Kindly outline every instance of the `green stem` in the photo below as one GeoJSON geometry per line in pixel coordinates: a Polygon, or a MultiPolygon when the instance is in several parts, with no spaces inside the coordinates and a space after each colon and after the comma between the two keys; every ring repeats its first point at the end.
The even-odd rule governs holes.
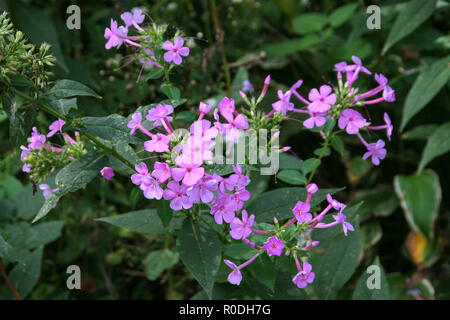
{"type": "MultiPolygon", "coordinates": [[[[69,118],[55,110],[49,106],[29,96],[14,88],[13,89],[14,93],[18,96],[26,100],[36,104],[39,108],[47,113],[52,115],[57,118],[61,119],[67,122],[71,122],[69,118]]],[[[83,135],[94,143],[98,147],[104,150],[108,153],[115,157],[134,171],[134,168],[130,162],[122,156],[116,151],[114,149],[107,146],[97,139],[96,137],[89,133],[80,133],[83,135]]]]}
{"type": "MultiPolygon", "coordinates": [[[[328,134],[322,146],[322,150],[318,158],[316,159],[321,160],[323,159],[327,147],[328,147],[332,134],[328,134]]],[[[307,185],[310,184],[319,166],[315,167],[310,174],[309,179],[308,177],[307,185]]]]}

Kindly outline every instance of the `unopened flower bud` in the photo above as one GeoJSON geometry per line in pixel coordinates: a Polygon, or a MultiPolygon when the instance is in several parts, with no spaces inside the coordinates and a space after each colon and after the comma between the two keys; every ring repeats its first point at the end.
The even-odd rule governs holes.
{"type": "Polygon", "coordinates": [[[310,194],[313,194],[317,192],[318,190],[318,186],[314,183],[309,184],[306,188],[308,190],[306,191],[310,194]]]}
{"type": "Polygon", "coordinates": [[[210,111],[212,107],[212,106],[207,104],[203,102],[200,102],[199,109],[201,113],[208,114],[210,111]]]}

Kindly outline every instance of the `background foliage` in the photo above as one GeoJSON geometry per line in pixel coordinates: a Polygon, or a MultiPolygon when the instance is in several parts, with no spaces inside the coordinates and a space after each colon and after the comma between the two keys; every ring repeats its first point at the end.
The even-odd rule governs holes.
{"type": "MultiPolygon", "coordinates": [[[[144,7],[155,22],[169,24],[169,29],[181,28],[195,43],[184,67],[175,73],[173,82],[183,89],[176,121],[190,120],[199,101],[223,95],[230,90],[235,99],[243,81],[249,79],[258,91],[267,73],[272,75],[272,83],[264,106],[268,111],[278,89],[285,90],[301,77],[307,90],[333,80],[332,65],[355,55],[361,57],[368,67],[387,76],[396,92],[397,102],[370,111],[375,120],[381,120],[384,111],[388,111],[394,124],[393,140],[387,146],[388,156],[378,168],[361,159],[362,151],[354,139],[345,140],[345,150],[338,141],[331,145],[337,151],[324,158],[315,182],[322,188],[347,187],[335,195],[341,202],[352,203],[346,214],[360,227],[346,238],[331,229],[316,234],[322,244],[310,259],[316,268],[317,281],[312,289],[298,290],[291,283],[292,266],[281,256],[275,263],[275,270],[266,255],[248,267],[249,275],[237,289],[226,282],[227,272],[222,255],[249,259],[249,250],[242,244],[221,242],[213,231],[198,222],[193,224],[174,215],[166,203],[146,200],[124,175],[107,182],[97,174],[104,159],[87,169],[48,215],[33,225],[32,220],[41,211],[44,200],[40,192],[33,196],[32,186],[21,170],[19,146],[29,134],[31,127],[11,119],[4,101],[0,116],[0,257],[11,281],[18,287],[22,299],[111,299],[248,298],[305,299],[317,297],[367,299],[448,299],[450,290],[449,203],[445,196],[450,188],[449,154],[450,147],[449,96],[449,2],[436,0],[390,1],[298,1],[294,0],[226,1],[75,1],[81,9],[82,30],[68,30],[65,25],[69,1],[1,0],[0,9],[10,12],[16,28],[21,29],[33,44],[48,42],[56,59],[54,79],[68,79],[84,84],[75,92],[68,92],[60,81],[50,98],[62,101],[60,111],[80,116],[91,133],[106,139],[112,134],[102,129],[102,123],[118,123],[139,107],[165,99],[164,89],[156,86],[152,80],[156,75],[145,71],[138,83],[139,66],[127,50],[105,51],[103,33],[111,17],[118,18],[121,12],[137,6],[144,7]],[[382,290],[374,293],[365,288],[366,268],[372,264],[383,266],[382,290]],[[66,267],[73,264],[80,265],[82,272],[82,290],[66,290],[66,267]],[[368,30],[366,8],[370,3],[381,7],[381,30],[368,30]],[[209,247],[192,236],[193,230],[202,237],[213,239],[209,247]]],[[[314,163],[302,161],[312,157],[318,138],[302,127],[299,119],[293,118],[284,123],[281,145],[292,145],[291,153],[282,155],[279,177],[252,175],[252,201],[246,206],[258,221],[287,214],[300,196],[296,185],[304,184],[304,176],[313,169],[314,163]]],[[[45,127],[55,119],[43,113],[21,115],[23,120],[32,116],[38,126],[45,127]]],[[[0,298],[14,298],[2,278],[0,282],[0,298]]],[[[84,160],[99,159],[90,152],[84,160]]],[[[171,92],[172,98],[180,99],[179,93],[171,92]]],[[[127,132],[122,136],[131,139],[127,132]]]]}

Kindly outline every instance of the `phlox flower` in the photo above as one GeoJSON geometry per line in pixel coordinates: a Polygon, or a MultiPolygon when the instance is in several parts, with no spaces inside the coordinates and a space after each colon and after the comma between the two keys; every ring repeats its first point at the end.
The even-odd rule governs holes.
{"type": "Polygon", "coordinates": [[[241,189],[245,187],[250,183],[250,179],[248,176],[244,175],[241,167],[240,164],[235,165],[232,165],[234,172],[234,174],[231,174],[227,179],[226,177],[227,182],[227,189],[231,191],[234,188],[239,189],[241,189]],[[229,186],[233,186],[234,187],[230,189],[228,188],[229,186]]]}
{"type": "Polygon", "coordinates": [[[356,56],[352,56],[352,61],[355,63],[351,65],[347,65],[345,68],[346,71],[351,71],[356,73],[360,71],[361,71],[369,75],[370,75],[373,73],[370,71],[362,65],[362,62],[360,58],[356,56]]]}
{"type": "Polygon", "coordinates": [[[341,211],[345,209],[346,207],[346,205],[332,198],[333,197],[329,194],[327,194],[326,198],[327,202],[331,205],[332,208],[338,211],[341,211]]]}
{"type": "Polygon", "coordinates": [[[143,190],[144,194],[144,196],[148,199],[154,199],[159,200],[162,198],[163,194],[163,190],[160,186],[158,182],[154,179],[152,177],[148,176],[149,177],[144,177],[140,186],[141,190],[143,190]]]}
{"type": "Polygon", "coordinates": [[[45,200],[46,200],[54,193],[59,191],[60,189],[58,188],[52,189],[49,185],[45,184],[40,184],[39,187],[39,189],[43,191],[43,195],[45,200]]]}
{"type": "Polygon", "coordinates": [[[347,236],[348,230],[353,231],[354,231],[354,228],[350,223],[346,222],[346,216],[341,212],[340,211],[337,215],[333,215],[333,217],[338,224],[341,223],[342,223],[342,225],[345,236],[347,236]]]}
{"type": "Polygon", "coordinates": [[[33,127],[32,130],[32,134],[30,138],[29,137],[29,142],[30,142],[28,147],[31,149],[39,150],[41,148],[45,146],[46,138],[46,136],[38,132],[36,127],[33,127]]]}
{"type": "Polygon", "coordinates": [[[242,130],[247,130],[249,127],[248,121],[246,117],[242,114],[238,114],[234,119],[228,123],[222,125],[224,130],[225,136],[225,140],[230,141],[237,142],[242,134],[242,130]]]}
{"type": "Polygon", "coordinates": [[[250,81],[249,80],[245,80],[244,82],[243,80],[242,87],[242,91],[247,91],[251,93],[255,92],[254,91],[254,88],[250,81]]]}
{"type": "Polygon", "coordinates": [[[219,102],[218,107],[219,110],[221,115],[230,123],[233,121],[233,115],[235,111],[234,99],[226,97],[225,97],[219,102]]]}
{"type": "Polygon", "coordinates": [[[336,103],[336,94],[332,93],[332,88],[327,85],[322,85],[319,90],[315,88],[310,91],[308,97],[311,102],[308,106],[308,110],[312,112],[325,112],[329,110],[332,105],[336,103]]]}
{"type": "Polygon", "coordinates": [[[289,90],[284,93],[280,90],[277,92],[279,100],[272,104],[272,106],[276,113],[283,113],[285,116],[289,110],[290,111],[294,109],[294,104],[290,101],[291,95],[291,91],[289,90]]]}
{"type": "Polygon", "coordinates": [[[105,43],[105,48],[108,50],[113,47],[116,47],[118,50],[122,44],[125,40],[127,36],[128,32],[127,28],[123,26],[117,27],[117,21],[111,19],[110,26],[110,28],[106,28],[104,33],[104,37],[108,40],[106,44],[105,43]]]}
{"type": "Polygon", "coordinates": [[[234,219],[235,215],[235,210],[237,209],[232,201],[229,200],[229,195],[225,194],[219,194],[218,196],[212,204],[210,214],[213,215],[215,220],[217,224],[222,224],[224,220],[226,223],[230,223],[234,219]]]}
{"type": "Polygon", "coordinates": [[[232,262],[228,260],[224,260],[224,263],[233,270],[229,275],[227,279],[229,283],[235,285],[239,285],[242,280],[242,275],[238,267],[232,262]]]}
{"type": "Polygon", "coordinates": [[[310,263],[306,262],[303,263],[303,269],[298,262],[297,266],[299,271],[295,276],[292,281],[297,287],[302,289],[306,287],[306,286],[314,281],[315,277],[315,273],[311,271],[312,267],[310,263]]]}
{"type": "Polygon", "coordinates": [[[367,122],[358,111],[351,109],[345,109],[341,114],[338,123],[339,128],[342,129],[346,128],[346,132],[349,134],[357,134],[361,128],[365,126],[367,122]]]}
{"type": "Polygon", "coordinates": [[[149,152],[159,152],[159,153],[167,151],[169,148],[169,143],[171,138],[170,135],[166,135],[159,133],[157,133],[157,134],[153,136],[151,140],[145,142],[144,145],[145,149],[149,152]]]}
{"type": "Polygon", "coordinates": [[[190,51],[188,47],[183,47],[184,41],[181,37],[177,37],[172,44],[172,42],[168,40],[163,43],[163,49],[167,51],[164,55],[164,60],[167,62],[172,62],[177,65],[181,64],[182,60],[181,56],[188,56],[190,51]]]}
{"type": "Polygon", "coordinates": [[[147,54],[150,57],[144,57],[139,59],[139,62],[143,64],[146,67],[150,67],[154,66],[158,68],[162,68],[162,67],[158,62],[157,64],[156,59],[154,55],[154,52],[150,49],[145,48],[144,50],[147,54]]]}
{"type": "Polygon", "coordinates": [[[390,118],[388,114],[385,111],[384,116],[385,125],[375,126],[369,126],[368,129],[373,130],[382,130],[386,129],[386,134],[389,141],[391,140],[391,138],[393,130],[393,126],[390,118]]]}
{"type": "Polygon", "coordinates": [[[235,203],[235,207],[238,209],[239,209],[243,208],[244,204],[244,202],[249,200],[251,195],[249,191],[245,189],[239,189],[239,190],[235,192],[230,196],[232,202],[233,201],[235,203]]]}
{"type": "Polygon", "coordinates": [[[215,138],[217,136],[218,132],[217,128],[213,127],[211,127],[211,122],[207,120],[199,120],[201,121],[196,121],[190,125],[190,131],[191,135],[198,137],[200,137],[205,140],[211,140],[215,138]]]}
{"type": "Polygon", "coordinates": [[[153,126],[158,127],[156,126],[164,125],[163,122],[164,120],[171,121],[174,119],[168,115],[172,113],[174,109],[171,105],[165,104],[164,105],[158,104],[157,106],[149,110],[147,115],[146,118],[148,121],[154,121],[154,122],[153,126]]]}
{"type": "Polygon", "coordinates": [[[378,166],[381,158],[381,160],[385,158],[386,154],[387,153],[385,147],[384,149],[385,144],[383,140],[379,140],[375,143],[369,143],[367,146],[368,151],[362,156],[365,161],[368,157],[372,157],[371,158],[372,163],[376,166],[378,166]]]}
{"type": "Polygon", "coordinates": [[[201,201],[204,203],[210,203],[214,198],[214,194],[213,192],[217,190],[217,182],[212,176],[204,174],[206,175],[199,180],[196,184],[187,189],[187,193],[190,199],[194,203],[198,203],[201,201]]]}
{"type": "Polygon", "coordinates": [[[310,208],[310,204],[300,201],[298,201],[292,211],[298,223],[303,223],[308,222],[312,220],[312,215],[313,214],[309,213],[310,208]]]}
{"type": "Polygon", "coordinates": [[[121,18],[124,22],[127,28],[132,25],[136,27],[138,30],[142,29],[138,26],[145,20],[145,15],[143,14],[141,9],[136,8],[131,11],[133,12],[125,12],[121,14],[121,18]]]}
{"type": "Polygon", "coordinates": [[[181,185],[177,182],[171,181],[167,184],[167,188],[168,189],[164,190],[164,196],[163,194],[165,200],[171,200],[170,206],[174,211],[178,211],[182,209],[188,209],[192,207],[192,203],[188,196],[187,196],[186,192],[188,188],[186,185],[181,185]]]}
{"type": "Polygon", "coordinates": [[[114,178],[114,172],[112,168],[110,167],[105,167],[101,170],[101,174],[105,179],[110,180],[113,176],[114,178]]]}
{"type": "Polygon", "coordinates": [[[47,135],[47,137],[49,137],[53,136],[57,131],[62,132],[62,128],[66,122],[64,120],[60,119],[59,119],[55,121],[49,126],[49,130],[51,130],[47,135]]]}
{"type": "Polygon", "coordinates": [[[131,135],[133,135],[137,129],[138,130],[141,126],[142,118],[142,114],[140,113],[134,113],[132,116],[132,120],[129,121],[127,125],[127,127],[131,129],[130,134],[131,135]]]}
{"type": "Polygon", "coordinates": [[[255,217],[252,213],[249,218],[246,210],[242,210],[242,220],[236,217],[234,218],[230,224],[231,229],[230,234],[233,239],[238,240],[245,238],[246,238],[252,233],[252,229],[251,228],[254,222],[255,217]]]}
{"type": "Polygon", "coordinates": [[[311,129],[315,127],[313,126],[319,127],[323,126],[326,122],[326,112],[309,112],[310,118],[306,119],[303,123],[304,127],[311,129]]]}
{"type": "Polygon", "coordinates": [[[169,179],[171,176],[171,170],[168,164],[167,163],[159,162],[155,162],[154,165],[154,170],[153,170],[151,175],[157,179],[160,183],[162,183],[169,179]]]}
{"type": "Polygon", "coordinates": [[[201,165],[200,163],[192,163],[189,158],[188,158],[181,155],[176,158],[175,163],[180,167],[176,168],[172,168],[172,178],[177,182],[182,180],[183,184],[187,186],[192,186],[195,184],[204,176],[205,170],[201,165]]]}
{"type": "Polygon", "coordinates": [[[203,102],[200,102],[199,107],[199,111],[204,114],[208,114],[212,108],[212,106],[203,102]]]}
{"type": "Polygon", "coordinates": [[[144,179],[150,177],[150,175],[147,167],[145,163],[143,162],[139,163],[141,164],[135,164],[135,170],[138,172],[135,174],[131,175],[131,180],[133,184],[137,185],[141,185],[144,179]]]}
{"type": "Polygon", "coordinates": [[[264,248],[269,256],[271,255],[275,255],[280,256],[284,247],[285,246],[283,242],[276,237],[278,236],[272,236],[265,242],[264,243],[264,248]]]}

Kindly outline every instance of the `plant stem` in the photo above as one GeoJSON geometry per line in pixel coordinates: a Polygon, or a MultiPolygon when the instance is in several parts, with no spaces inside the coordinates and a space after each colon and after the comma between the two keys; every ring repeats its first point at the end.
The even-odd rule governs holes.
{"type": "MultiPolygon", "coordinates": [[[[316,159],[320,160],[324,157],[325,151],[328,146],[329,142],[330,142],[331,134],[329,133],[326,138],[322,146],[322,149],[320,154],[318,158],[316,159]]],[[[315,167],[317,168],[314,168],[310,174],[310,175],[306,184],[306,185],[310,184],[319,166],[315,167]]]]}
{"type": "Polygon", "coordinates": [[[5,270],[1,258],[0,261],[0,270],[9,288],[13,294],[16,300],[21,300],[19,294],[17,290],[13,285],[8,277],[8,276],[5,270]]]}

